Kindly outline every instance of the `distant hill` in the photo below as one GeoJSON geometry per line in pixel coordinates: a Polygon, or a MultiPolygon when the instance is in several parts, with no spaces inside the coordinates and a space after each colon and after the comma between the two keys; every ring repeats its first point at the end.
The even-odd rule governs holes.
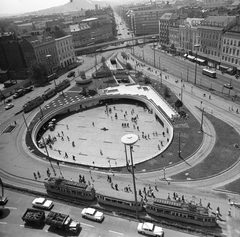
{"type": "Polygon", "coordinates": [[[69,2],[63,5],[46,9],[36,11],[33,13],[39,15],[48,14],[59,13],[73,11],[78,11],[82,9],[95,9],[95,6],[96,4],[100,6],[101,7],[105,7],[111,5],[109,4],[113,5],[115,3],[110,0],[108,3],[108,1],[104,1],[86,0],[73,0],[71,3],[70,0],[69,1],[69,2]]]}

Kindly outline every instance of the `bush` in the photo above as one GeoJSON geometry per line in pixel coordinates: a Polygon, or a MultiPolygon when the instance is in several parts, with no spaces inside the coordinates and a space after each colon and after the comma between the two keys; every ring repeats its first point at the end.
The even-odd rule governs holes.
{"type": "Polygon", "coordinates": [[[126,69],[128,70],[132,70],[133,69],[131,64],[130,63],[126,63],[126,69]]]}
{"type": "Polygon", "coordinates": [[[170,92],[167,86],[166,88],[165,86],[164,93],[165,98],[169,98],[170,96],[170,92]]]}
{"type": "Polygon", "coordinates": [[[151,84],[151,81],[149,77],[147,76],[145,76],[144,79],[144,83],[147,84],[151,84]]]}

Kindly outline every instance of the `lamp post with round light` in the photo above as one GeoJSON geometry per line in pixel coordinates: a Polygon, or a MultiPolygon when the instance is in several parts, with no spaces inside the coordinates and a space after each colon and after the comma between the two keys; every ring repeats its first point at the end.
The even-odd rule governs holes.
{"type": "Polygon", "coordinates": [[[121,139],[121,140],[124,145],[125,149],[126,161],[128,166],[127,153],[127,146],[131,147],[130,148],[131,167],[131,171],[133,180],[134,192],[135,199],[136,213],[136,219],[139,219],[138,206],[137,195],[135,179],[134,170],[134,166],[133,162],[132,151],[133,147],[132,147],[138,140],[138,136],[134,134],[125,134],[121,139]]]}

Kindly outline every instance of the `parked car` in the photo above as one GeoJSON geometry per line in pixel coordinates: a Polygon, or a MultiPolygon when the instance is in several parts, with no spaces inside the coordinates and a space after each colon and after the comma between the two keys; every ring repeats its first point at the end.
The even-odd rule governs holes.
{"type": "Polygon", "coordinates": [[[33,200],[32,205],[32,206],[36,208],[40,208],[48,210],[50,210],[53,206],[54,205],[52,201],[50,200],[45,199],[47,198],[43,198],[39,197],[41,198],[37,198],[33,200]]]}
{"type": "Polygon", "coordinates": [[[8,110],[12,108],[13,107],[15,106],[11,103],[9,103],[5,106],[5,110],[8,110]]]}
{"type": "Polygon", "coordinates": [[[233,86],[230,84],[225,84],[223,85],[225,88],[232,89],[233,89],[233,86]]]}
{"type": "Polygon", "coordinates": [[[101,212],[100,212],[93,208],[84,208],[81,213],[83,218],[87,218],[95,221],[101,222],[104,218],[104,214],[101,212]]]}
{"type": "Polygon", "coordinates": [[[162,227],[157,226],[152,223],[146,222],[142,223],[139,223],[137,229],[139,233],[149,235],[149,236],[162,237],[164,236],[164,232],[162,227]]]}
{"type": "Polygon", "coordinates": [[[70,77],[75,76],[75,71],[72,71],[68,73],[67,77],[70,77]]]}

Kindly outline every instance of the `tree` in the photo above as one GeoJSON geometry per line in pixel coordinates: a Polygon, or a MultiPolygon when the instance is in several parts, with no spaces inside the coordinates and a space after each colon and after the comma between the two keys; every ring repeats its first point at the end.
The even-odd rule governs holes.
{"type": "Polygon", "coordinates": [[[103,68],[106,68],[106,59],[107,58],[103,57],[101,58],[101,62],[103,66],[103,68]]]}
{"type": "Polygon", "coordinates": [[[143,74],[143,72],[141,71],[136,71],[136,78],[138,78],[142,76],[143,74]]]}
{"type": "Polygon", "coordinates": [[[33,62],[29,70],[29,74],[30,78],[34,81],[33,82],[40,85],[41,84],[43,84],[47,82],[47,69],[45,64],[43,63],[41,63],[33,62]]]}
{"type": "Polygon", "coordinates": [[[164,95],[167,99],[168,98],[170,97],[170,93],[168,87],[165,87],[164,91],[164,95]]]}
{"type": "Polygon", "coordinates": [[[132,70],[133,69],[131,64],[130,63],[126,63],[126,69],[128,70],[132,70]]]}
{"type": "Polygon", "coordinates": [[[149,77],[147,76],[145,76],[144,79],[144,83],[147,84],[151,84],[151,81],[149,77]]]}
{"type": "Polygon", "coordinates": [[[175,107],[178,109],[179,109],[183,106],[183,102],[182,101],[178,99],[175,103],[175,107]]]}

